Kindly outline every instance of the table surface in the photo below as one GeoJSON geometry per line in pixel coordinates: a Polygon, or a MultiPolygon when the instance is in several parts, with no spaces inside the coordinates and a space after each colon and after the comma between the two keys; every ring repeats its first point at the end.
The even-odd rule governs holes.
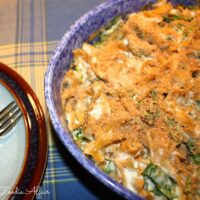
{"type": "Polygon", "coordinates": [[[39,99],[44,111],[46,120],[49,144],[48,162],[45,174],[40,189],[40,191],[36,197],[36,199],[57,199],[61,200],[65,199],[69,200],[100,199],[121,199],[106,188],[79,165],[62,145],[53,131],[45,104],[43,88],[44,76],[46,70],[50,59],[59,41],[75,20],[97,5],[103,2],[103,0],[14,0],[10,1],[6,0],[0,0],[0,61],[8,65],[18,72],[31,86],[39,99]]]}

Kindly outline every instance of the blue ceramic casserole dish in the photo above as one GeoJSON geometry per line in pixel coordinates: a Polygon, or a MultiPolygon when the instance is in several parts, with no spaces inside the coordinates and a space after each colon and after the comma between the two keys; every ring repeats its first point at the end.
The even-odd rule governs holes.
{"type": "MultiPolygon", "coordinates": [[[[120,184],[115,181],[95,166],[95,164],[86,157],[74,142],[68,130],[67,125],[65,118],[64,112],[62,110],[60,94],[60,90],[61,82],[68,69],[73,57],[72,54],[72,50],[77,48],[81,46],[83,42],[87,40],[90,35],[97,30],[103,25],[109,21],[117,16],[139,11],[143,7],[148,4],[155,3],[157,0],[109,0],[90,11],[82,17],[75,22],[65,34],[59,44],[55,51],[47,70],[45,78],[45,95],[47,107],[49,112],[52,123],[56,133],[64,145],[80,164],[99,180],[112,190],[127,199],[136,200],[142,199],[141,197],[125,188],[120,184]]],[[[192,0],[172,0],[172,3],[175,4],[194,5],[196,1],[192,0]]]]}

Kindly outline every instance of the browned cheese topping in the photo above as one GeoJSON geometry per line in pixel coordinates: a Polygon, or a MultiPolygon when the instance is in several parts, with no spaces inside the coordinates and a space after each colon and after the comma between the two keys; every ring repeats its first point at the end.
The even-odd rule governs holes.
{"type": "Polygon", "coordinates": [[[93,43],[84,43],[82,47],[73,51],[74,60],[62,83],[61,96],[64,110],[69,128],[75,141],[85,154],[91,158],[101,169],[130,190],[148,199],[189,199],[193,200],[200,199],[200,64],[200,7],[192,7],[188,8],[180,6],[174,7],[169,3],[162,1],[153,6],[153,9],[131,14],[123,18],[119,17],[115,19],[108,25],[102,28],[95,34],[91,36],[93,43]]]}

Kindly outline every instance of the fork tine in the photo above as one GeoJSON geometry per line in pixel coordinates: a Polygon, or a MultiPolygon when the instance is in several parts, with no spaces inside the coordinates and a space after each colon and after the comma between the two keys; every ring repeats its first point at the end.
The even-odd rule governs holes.
{"type": "Polygon", "coordinates": [[[4,125],[3,124],[7,122],[11,117],[12,119],[12,116],[16,115],[18,111],[19,112],[20,111],[17,104],[15,103],[16,104],[12,104],[12,106],[9,106],[4,112],[2,116],[1,118],[0,116],[0,127],[4,125]]]}
{"type": "Polygon", "coordinates": [[[0,136],[4,135],[6,133],[14,127],[14,126],[18,121],[22,115],[21,111],[20,110],[19,108],[12,116],[12,117],[5,122],[0,128],[0,136]]]}
{"type": "Polygon", "coordinates": [[[0,120],[12,110],[14,105],[16,104],[15,101],[13,101],[7,105],[1,112],[0,110],[0,120]]]}

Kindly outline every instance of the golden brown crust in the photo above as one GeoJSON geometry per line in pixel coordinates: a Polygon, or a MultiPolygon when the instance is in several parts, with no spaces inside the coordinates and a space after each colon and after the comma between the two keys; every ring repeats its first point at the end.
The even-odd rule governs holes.
{"type": "MultiPolygon", "coordinates": [[[[131,14],[125,22],[98,47],[86,44],[81,48],[74,51],[75,62],[74,66],[78,65],[79,69],[75,70],[70,69],[63,81],[69,83],[70,87],[62,89],[61,93],[66,113],[72,113],[78,122],[72,127],[72,131],[77,128],[82,128],[86,137],[93,137],[92,141],[84,145],[84,153],[93,157],[97,164],[101,167],[107,158],[112,159],[121,171],[122,183],[125,176],[122,168],[131,168],[132,158],[142,163],[146,166],[148,162],[152,162],[168,170],[181,189],[180,199],[191,199],[193,189],[197,191],[200,187],[198,183],[200,175],[198,166],[191,159],[191,153],[188,146],[190,140],[195,141],[196,148],[192,150],[195,155],[199,154],[200,126],[200,110],[199,106],[200,96],[200,23],[200,9],[192,10],[182,7],[174,8],[168,3],[161,5],[150,11],[143,11],[137,14],[131,14]],[[124,160],[120,158],[120,153],[131,156],[124,160]],[[115,149],[115,152],[107,152],[109,147],[115,149]],[[190,179],[190,187],[188,190],[188,179],[190,179]]],[[[137,179],[135,185],[138,192],[149,199],[153,198],[152,194],[142,189],[145,185],[143,180],[137,179]]],[[[137,172],[141,177],[143,167],[137,172]]],[[[198,199],[199,197],[196,193],[193,197],[198,199]]]]}

